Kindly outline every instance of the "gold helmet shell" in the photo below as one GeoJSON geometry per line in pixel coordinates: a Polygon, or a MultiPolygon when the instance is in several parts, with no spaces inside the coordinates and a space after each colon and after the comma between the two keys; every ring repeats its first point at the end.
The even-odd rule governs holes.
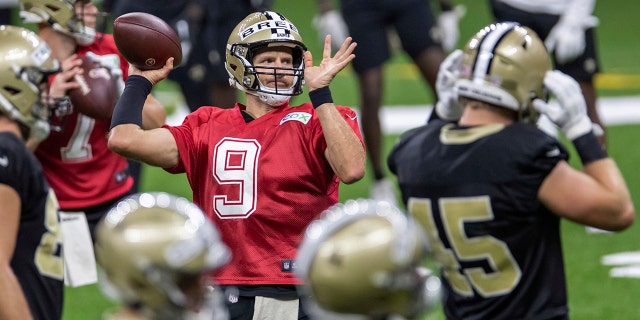
{"type": "Polygon", "coordinates": [[[543,82],[545,72],[551,69],[551,63],[549,55],[543,42],[535,32],[529,28],[513,22],[504,22],[489,25],[483,28],[473,37],[468,41],[464,49],[459,77],[455,85],[458,96],[475,99],[518,112],[519,120],[532,123],[537,120],[538,114],[533,107],[532,103],[534,99],[547,99],[547,94],[543,82]]]}
{"type": "Polygon", "coordinates": [[[20,16],[25,23],[45,23],[51,26],[58,31],[73,36],[80,45],[88,45],[92,43],[96,37],[96,33],[95,29],[85,25],[81,17],[76,14],[75,7],[76,3],[87,3],[92,2],[89,0],[19,0],[20,10],[20,16]]]}
{"type": "Polygon", "coordinates": [[[182,291],[188,280],[193,285],[198,285],[200,276],[225,264],[230,258],[230,251],[222,242],[215,226],[196,205],[187,199],[159,192],[135,194],[117,203],[100,222],[96,228],[95,251],[97,261],[104,271],[108,283],[116,289],[119,297],[128,302],[139,302],[157,315],[162,314],[167,315],[186,308],[187,294],[182,291]]]}
{"type": "Polygon", "coordinates": [[[36,33],[22,27],[3,25],[0,30],[0,111],[29,129],[38,126],[48,131],[49,121],[51,115],[48,106],[42,103],[41,96],[47,94],[46,90],[47,76],[59,70],[59,62],[53,58],[51,49],[36,33]]]}
{"type": "Polygon", "coordinates": [[[286,102],[292,96],[302,93],[304,73],[304,63],[303,58],[306,48],[296,26],[283,15],[272,11],[264,11],[250,14],[236,26],[231,33],[227,43],[225,67],[230,77],[230,84],[238,89],[257,96],[264,101],[274,100],[272,105],[286,102]],[[259,68],[263,69],[270,69],[268,74],[283,74],[295,76],[292,87],[283,89],[266,87],[260,83],[256,69],[252,63],[257,50],[269,47],[277,47],[279,46],[291,48],[293,60],[292,68],[259,68]]]}
{"type": "Polygon", "coordinates": [[[305,232],[305,236],[296,259],[299,277],[305,282],[304,288],[320,309],[334,313],[367,315],[375,317],[393,315],[408,317],[414,316],[426,306],[425,295],[425,286],[426,278],[421,270],[427,249],[426,239],[421,228],[396,207],[386,202],[380,202],[368,199],[359,199],[336,205],[326,210],[321,218],[311,223],[305,232]]]}

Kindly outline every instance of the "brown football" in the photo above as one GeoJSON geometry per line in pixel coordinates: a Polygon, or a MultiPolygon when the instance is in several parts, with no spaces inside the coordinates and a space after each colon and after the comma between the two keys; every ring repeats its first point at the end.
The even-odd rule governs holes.
{"type": "Polygon", "coordinates": [[[132,12],[120,16],[115,19],[113,26],[113,34],[116,45],[118,49],[128,62],[134,65],[141,70],[149,70],[162,68],[169,57],[174,57],[174,68],[181,64],[182,56],[182,52],[180,40],[176,33],[164,20],[151,14],[139,12],[132,12]]]}
{"type": "Polygon", "coordinates": [[[82,64],[83,74],[76,76],[74,80],[80,85],[80,88],[70,90],[68,94],[75,109],[88,116],[97,119],[110,119],[118,97],[118,87],[117,83],[118,79],[113,78],[108,68],[103,66],[98,62],[93,60],[88,56],[80,57],[82,64]]]}

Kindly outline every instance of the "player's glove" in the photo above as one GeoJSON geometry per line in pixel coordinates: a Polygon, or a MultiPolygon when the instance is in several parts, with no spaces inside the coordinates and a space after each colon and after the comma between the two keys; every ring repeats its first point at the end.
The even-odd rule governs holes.
{"type": "Polygon", "coordinates": [[[592,131],[592,123],[587,114],[586,103],[579,85],[573,78],[557,70],[550,70],[545,74],[544,81],[545,86],[556,98],[558,103],[551,102],[549,103],[539,99],[533,101],[534,108],[540,113],[545,115],[562,130],[568,139],[574,140],[592,131]]]}
{"type": "Polygon", "coordinates": [[[585,46],[585,30],[594,27],[598,25],[598,20],[595,16],[583,17],[574,17],[566,15],[561,17],[557,24],[551,30],[545,41],[545,45],[550,53],[554,51],[557,63],[566,63],[572,61],[584,52],[585,46]]]}
{"type": "Polygon", "coordinates": [[[455,83],[458,78],[460,65],[462,60],[462,51],[458,49],[449,54],[441,64],[438,73],[436,83],[436,90],[438,98],[435,108],[436,114],[442,119],[453,121],[459,120],[462,114],[462,107],[458,100],[458,95],[455,87],[455,83]]]}
{"type": "Polygon", "coordinates": [[[49,136],[50,132],[50,127],[49,123],[46,122],[41,120],[37,120],[31,127],[31,129],[29,139],[35,143],[39,143],[46,139],[49,136]]]}
{"type": "Polygon", "coordinates": [[[551,137],[557,139],[558,137],[558,128],[555,123],[554,123],[550,120],[546,114],[540,114],[540,115],[536,123],[537,128],[539,129],[551,137]]]}
{"type": "Polygon", "coordinates": [[[312,22],[318,33],[321,45],[322,43],[323,45],[326,35],[331,34],[331,45],[333,50],[339,49],[349,35],[347,26],[343,19],[342,15],[337,10],[330,10],[326,12],[315,16],[312,22]]]}
{"type": "Polygon", "coordinates": [[[446,11],[441,12],[438,18],[437,23],[440,30],[441,37],[441,41],[443,49],[448,52],[455,48],[459,39],[459,20],[465,15],[466,11],[466,7],[462,5],[457,5],[454,9],[446,11]]]}

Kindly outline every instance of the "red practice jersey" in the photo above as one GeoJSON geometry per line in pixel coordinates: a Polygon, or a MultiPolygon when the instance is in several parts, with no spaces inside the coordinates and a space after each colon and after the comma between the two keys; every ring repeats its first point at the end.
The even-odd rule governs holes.
{"type": "MultiPolygon", "coordinates": [[[[255,285],[296,284],[294,259],[306,226],[325,209],[338,202],[339,181],[324,155],[326,144],[320,122],[311,103],[306,103],[296,107],[286,105],[246,124],[241,111],[245,107],[238,104],[232,109],[223,109],[215,107],[202,107],[186,117],[182,125],[173,127],[165,125],[174,135],[179,149],[180,159],[177,166],[166,170],[172,173],[185,173],[193,190],[193,199],[217,225],[223,240],[232,250],[232,261],[217,271],[215,277],[216,284],[255,285]]],[[[339,106],[338,110],[362,142],[356,113],[347,107],[339,106]]]]}
{"type": "MultiPolygon", "coordinates": [[[[55,190],[61,209],[66,210],[80,209],[97,205],[114,199],[128,192],[133,184],[133,180],[127,171],[127,160],[109,150],[107,146],[107,135],[110,125],[110,119],[104,120],[98,120],[79,113],[75,107],[73,114],[64,117],[61,132],[52,131],[48,138],[40,143],[35,153],[42,165],[46,176],[51,186],[55,190]]],[[[123,82],[127,74],[128,64],[116,48],[112,35],[105,34],[100,36],[89,46],[79,46],[77,52],[79,56],[91,55],[99,59],[102,64],[114,70],[121,70],[123,82]]]]}

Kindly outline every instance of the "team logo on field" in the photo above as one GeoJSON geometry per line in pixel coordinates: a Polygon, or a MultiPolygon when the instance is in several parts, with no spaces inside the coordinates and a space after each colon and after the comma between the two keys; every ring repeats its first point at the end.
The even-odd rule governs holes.
{"type": "Polygon", "coordinates": [[[298,121],[304,124],[307,124],[310,120],[312,116],[310,113],[304,112],[293,112],[288,114],[280,121],[280,125],[281,125],[286,122],[289,121],[293,120],[298,121]]]}

